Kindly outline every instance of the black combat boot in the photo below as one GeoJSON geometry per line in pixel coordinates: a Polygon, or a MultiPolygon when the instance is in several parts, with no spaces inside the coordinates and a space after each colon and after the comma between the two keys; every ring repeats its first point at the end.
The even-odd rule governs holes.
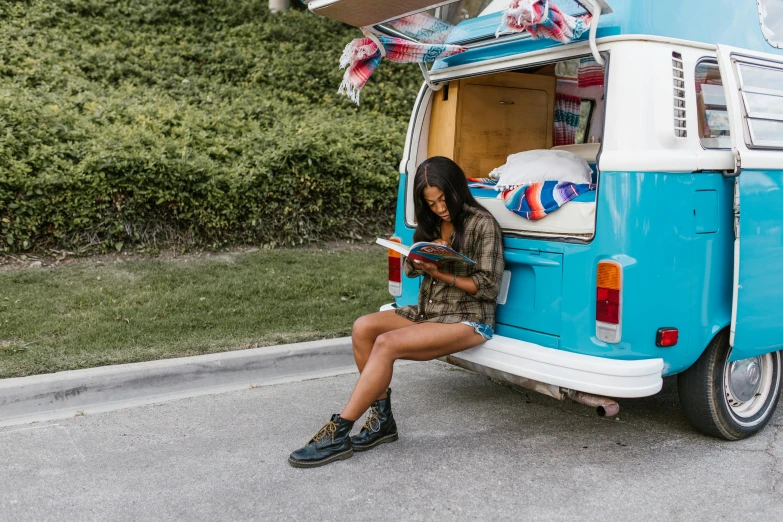
{"type": "Polygon", "coordinates": [[[334,414],[329,422],[303,447],[295,451],[289,456],[288,461],[291,466],[303,468],[318,467],[334,461],[347,459],[353,456],[353,451],[350,433],[355,422],[341,418],[338,414],[334,414]]]}
{"type": "Polygon", "coordinates": [[[351,437],[354,451],[365,451],[371,449],[379,444],[392,442],[398,440],[398,435],[396,423],[392,414],[390,401],[391,389],[387,389],[387,398],[377,400],[372,404],[365,423],[362,429],[358,435],[351,437]]]}

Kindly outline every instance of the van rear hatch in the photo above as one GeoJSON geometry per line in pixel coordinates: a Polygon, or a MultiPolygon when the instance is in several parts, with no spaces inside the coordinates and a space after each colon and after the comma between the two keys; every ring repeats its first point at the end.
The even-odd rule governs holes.
{"type": "Polygon", "coordinates": [[[504,249],[505,265],[504,281],[498,301],[496,321],[500,330],[504,326],[518,328],[551,336],[559,337],[561,326],[561,306],[563,267],[563,254],[530,249],[509,249],[504,249]],[[513,299],[505,298],[513,295],[513,299]]]}
{"type": "MultiPolygon", "coordinates": [[[[387,0],[308,0],[309,10],[319,15],[346,23],[376,33],[424,43],[442,43],[467,46],[467,52],[437,61],[433,66],[433,71],[447,69],[454,66],[474,63],[494,58],[563,45],[559,42],[546,38],[533,39],[528,32],[509,34],[496,38],[496,32],[506,27],[502,23],[504,9],[509,5],[510,0],[407,0],[391,2],[387,0]],[[526,41],[521,47],[517,45],[522,40],[526,41]]],[[[606,0],[549,0],[564,14],[575,17],[582,17],[593,11],[595,17],[613,12],[606,0]]],[[[587,39],[587,33],[576,39],[587,39]]],[[[548,7],[550,2],[542,4],[548,7]]]]}
{"type": "Polygon", "coordinates": [[[340,21],[356,27],[364,27],[377,26],[393,20],[407,17],[416,13],[432,10],[432,14],[446,22],[455,25],[462,21],[500,12],[509,3],[504,1],[480,0],[448,0],[439,2],[431,0],[403,0],[391,2],[387,0],[310,0],[307,5],[311,11],[322,16],[340,21]],[[437,8],[443,8],[436,13],[437,8]]]}

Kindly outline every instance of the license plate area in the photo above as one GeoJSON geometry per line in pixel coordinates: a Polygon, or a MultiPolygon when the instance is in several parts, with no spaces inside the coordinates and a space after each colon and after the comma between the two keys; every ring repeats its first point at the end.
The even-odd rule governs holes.
{"type": "Polygon", "coordinates": [[[541,252],[536,250],[506,250],[504,255],[506,272],[499,296],[496,319],[497,323],[551,335],[560,335],[562,290],[562,263],[563,255],[558,253],[541,252]]]}

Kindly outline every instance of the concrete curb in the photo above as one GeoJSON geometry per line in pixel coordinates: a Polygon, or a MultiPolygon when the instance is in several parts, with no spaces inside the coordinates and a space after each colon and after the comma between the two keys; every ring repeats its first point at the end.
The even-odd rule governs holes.
{"type": "Polygon", "coordinates": [[[219,353],[206,355],[111,366],[0,380],[0,427],[61,418],[207,394],[355,372],[350,337],[219,353]]]}

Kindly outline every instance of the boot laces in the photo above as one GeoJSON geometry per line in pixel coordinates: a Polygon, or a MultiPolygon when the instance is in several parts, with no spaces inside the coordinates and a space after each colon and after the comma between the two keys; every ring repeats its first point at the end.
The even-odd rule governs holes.
{"type": "Polygon", "coordinates": [[[365,423],[363,428],[375,433],[379,431],[381,427],[379,416],[379,412],[378,407],[372,406],[369,412],[365,423]]]}
{"type": "Polygon", "coordinates": [[[310,444],[315,443],[320,443],[330,438],[332,443],[334,442],[334,436],[336,432],[337,428],[336,424],[332,421],[330,421],[319,430],[313,437],[310,441],[310,444]]]}

